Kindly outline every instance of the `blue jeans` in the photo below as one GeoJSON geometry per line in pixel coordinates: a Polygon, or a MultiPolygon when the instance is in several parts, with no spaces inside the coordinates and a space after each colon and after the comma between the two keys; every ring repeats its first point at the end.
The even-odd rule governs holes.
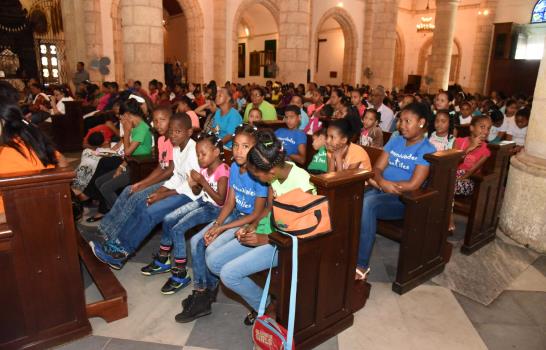
{"type": "Polygon", "coordinates": [[[160,245],[172,247],[171,251],[174,259],[181,259],[186,258],[186,254],[185,233],[193,227],[202,224],[210,223],[217,217],[220,212],[221,208],[200,198],[196,200],[176,209],[167,215],[163,221],[163,228],[160,245]]]}
{"type": "Polygon", "coordinates": [[[357,266],[366,269],[369,267],[369,262],[375,240],[377,224],[377,219],[388,220],[396,220],[404,218],[405,206],[400,200],[399,196],[382,192],[374,188],[373,189],[365,191],[363,199],[363,206],[361,218],[361,224],[359,250],[357,266]]]}
{"type": "MultiPolygon", "coordinates": [[[[240,244],[238,240],[233,239],[216,250],[207,256],[207,264],[212,273],[220,276],[222,281],[225,286],[241,296],[255,311],[258,311],[263,291],[249,276],[257,272],[265,270],[270,267],[275,248],[273,245],[267,244],[256,247],[250,247],[240,244]]],[[[276,254],[273,262],[273,266],[277,266],[278,262],[278,258],[276,254]]]]}
{"type": "MultiPolygon", "coordinates": [[[[215,289],[219,282],[218,276],[211,273],[206,264],[206,257],[226,243],[234,239],[235,237],[235,232],[240,228],[234,228],[226,230],[213,241],[210,245],[206,246],[203,238],[206,232],[213,226],[212,222],[192,237],[190,241],[192,260],[192,268],[194,284],[194,289],[215,289]]],[[[235,210],[226,218],[225,223],[228,223],[243,215],[236,210],[235,210]]]]}
{"type": "Polygon", "coordinates": [[[149,206],[145,202],[139,203],[128,222],[119,236],[118,235],[119,244],[130,254],[134,252],[157,224],[161,222],[168,213],[192,201],[188,196],[177,194],[165,198],[149,206]]]}
{"type": "Polygon", "coordinates": [[[138,205],[146,202],[148,196],[162,186],[163,182],[149,186],[136,193],[130,193],[131,185],[127,186],[118,197],[114,205],[108,214],[105,215],[98,227],[99,231],[105,235],[109,240],[118,238],[124,227],[128,222],[138,205]]]}

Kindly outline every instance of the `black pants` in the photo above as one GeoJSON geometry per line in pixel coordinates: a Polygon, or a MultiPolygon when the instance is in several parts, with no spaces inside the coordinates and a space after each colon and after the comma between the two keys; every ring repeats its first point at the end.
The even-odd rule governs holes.
{"type": "Polygon", "coordinates": [[[108,210],[107,202],[103,197],[97,185],[97,179],[102,176],[116,169],[124,160],[120,157],[103,157],[99,162],[97,166],[96,170],[91,179],[88,185],[84,190],[84,194],[93,199],[100,201],[99,210],[100,213],[106,213],[108,210]]]}

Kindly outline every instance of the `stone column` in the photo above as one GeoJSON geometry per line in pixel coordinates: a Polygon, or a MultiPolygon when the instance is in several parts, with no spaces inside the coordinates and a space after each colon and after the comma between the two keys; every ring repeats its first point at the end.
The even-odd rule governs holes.
{"type": "Polygon", "coordinates": [[[213,42],[213,54],[214,58],[213,67],[213,79],[215,79],[218,84],[223,86],[226,79],[226,53],[227,55],[226,46],[226,0],[214,0],[214,13],[213,42]]]}
{"type": "Polygon", "coordinates": [[[541,253],[546,253],[546,141],[546,126],[543,115],[546,108],[546,55],[541,62],[534,94],[533,107],[525,143],[525,149],[516,156],[512,157],[504,199],[500,217],[500,227],[503,232],[518,242],[527,246],[541,253]]]}
{"type": "Polygon", "coordinates": [[[307,69],[309,68],[310,32],[310,10],[311,12],[310,0],[279,0],[280,16],[277,65],[279,69],[278,74],[276,79],[284,82],[305,83],[307,79],[307,69]]]}
{"type": "Polygon", "coordinates": [[[449,77],[451,62],[452,48],[455,28],[457,8],[457,0],[436,0],[435,28],[432,41],[431,55],[429,60],[426,74],[434,80],[429,87],[431,93],[435,93],[440,89],[447,90],[449,82],[449,77]]]}
{"type": "Polygon", "coordinates": [[[383,85],[386,89],[390,89],[393,85],[393,80],[396,39],[396,27],[398,11],[398,0],[367,0],[364,16],[365,26],[364,26],[362,72],[363,76],[357,80],[374,87],[378,85],[383,85]],[[365,75],[367,71],[371,71],[372,75],[368,77],[365,75]]]}
{"type": "Polygon", "coordinates": [[[123,45],[124,74],[126,79],[140,80],[144,86],[147,86],[148,82],[154,78],[164,82],[164,60],[163,27],[162,25],[163,15],[162,1],[154,1],[144,2],[137,0],[122,0],[121,6],[123,45]]]}
{"type": "Polygon", "coordinates": [[[493,26],[495,15],[495,11],[498,5],[498,0],[484,0],[482,3],[481,8],[486,9],[490,12],[487,16],[483,15],[478,16],[477,25],[475,36],[474,52],[471,69],[469,85],[463,87],[473,93],[478,92],[483,94],[486,86],[486,77],[490,56],[490,47],[494,28],[493,26]]]}

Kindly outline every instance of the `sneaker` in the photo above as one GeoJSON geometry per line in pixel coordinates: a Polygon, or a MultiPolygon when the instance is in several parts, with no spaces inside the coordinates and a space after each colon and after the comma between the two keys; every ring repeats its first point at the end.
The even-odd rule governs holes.
{"type": "Polygon", "coordinates": [[[94,255],[102,262],[108,265],[114,269],[119,270],[123,267],[129,255],[125,249],[119,245],[111,241],[108,241],[103,244],[94,241],[90,241],[89,244],[94,255]]]}
{"type": "Polygon", "coordinates": [[[145,266],[141,269],[142,274],[149,276],[162,273],[171,272],[171,263],[169,257],[162,257],[158,255],[160,254],[155,254],[151,263],[145,266]]]}
{"type": "Polygon", "coordinates": [[[175,267],[171,269],[172,275],[167,281],[161,289],[161,293],[166,295],[170,295],[175,293],[181,289],[189,285],[191,281],[191,277],[187,276],[187,272],[185,268],[179,268],[175,267]]]}
{"type": "MultiPolygon", "coordinates": [[[[219,285],[217,285],[213,290],[207,289],[205,291],[208,295],[211,302],[211,303],[216,302],[217,296],[219,289],[219,285]]],[[[200,293],[198,292],[200,291],[194,290],[192,292],[186,299],[182,300],[181,304],[183,308],[186,308],[194,297],[196,293],[200,293]]]]}
{"type": "Polygon", "coordinates": [[[254,311],[249,312],[245,318],[243,322],[245,325],[249,326],[253,325],[257,317],[257,312],[253,310],[254,311]]]}
{"type": "Polygon", "coordinates": [[[208,295],[206,291],[195,291],[191,300],[181,313],[177,314],[175,317],[176,322],[183,323],[191,322],[196,319],[211,314],[211,303],[208,295]]]}

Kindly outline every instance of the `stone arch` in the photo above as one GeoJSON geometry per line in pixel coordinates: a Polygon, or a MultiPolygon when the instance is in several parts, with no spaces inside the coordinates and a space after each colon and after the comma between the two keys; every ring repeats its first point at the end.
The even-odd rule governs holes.
{"type": "MultiPolygon", "coordinates": [[[[204,78],[203,59],[204,17],[198,0],[177,0],[183,10],[187,20],[188,45],[187,80],[202,83],[204,78]]],[[[111,14],[113,22],[114,48],[114,61],[116,65],[116,80],[122,84],[124,81],[123,62],[123,40],[122,29],[121,6],[121,0],[112,0],[111,14]]]]}
{"type": "Polygon", "coordinates": [[[405,52],[405,42],[404,38],[403,33],[399,27],[397,27],[396,34],[395,54],[393,74],[393,85],[399,88],[403,88],[404,82],[404,74],[405,52]]]}
{"type": "MultiPolygon", "coordinates": [[[[424,77],[426,73],[425,71],[425,67],[427,60],[427,56],[428,52],[432,45],[433,38],[431,37],[422,45],[419,51],[417,73],[423,77],[424,77]]],[[[450,83],[453,81],[458,83],[461,64],[462,52],[462,47],[460,42],[457,38],[453,38],[453,42],[457,49],[458,55],[457,62],[455,62],[455,70],[454,79],[452,80],[450,75],[450,83]]]]}
{"type": "MultiPolygon", "coordinates": [[[[237,9],[233,18],[232,33],[232,81],[238,81],[238,59],[237,61],[238,53],[238,26],[243,17],[244,12],[249,6],[257,4],[264,6],[272,15],[277,25],[277,29],[279,29],[280,17],[280,10],[275,0],[243,0],[239,5],[237,9]]],[[[277,43],[277,47],[279,46],[277,43]]]]}
{"type": "Polygon", "coordinates": [[[344,9],[337,6],[326,11],[319,20],[313,37],[313,52],[316,52],[316,47],[318,39],[318,34],[322,26],[327,19],[332,18],[340,25],[344,37],[345,43],[343,65],[343,69],[342,82],[354,85],[356,80],[356,59],[358,44],[357,29],[349,13],[344,9]]]}

